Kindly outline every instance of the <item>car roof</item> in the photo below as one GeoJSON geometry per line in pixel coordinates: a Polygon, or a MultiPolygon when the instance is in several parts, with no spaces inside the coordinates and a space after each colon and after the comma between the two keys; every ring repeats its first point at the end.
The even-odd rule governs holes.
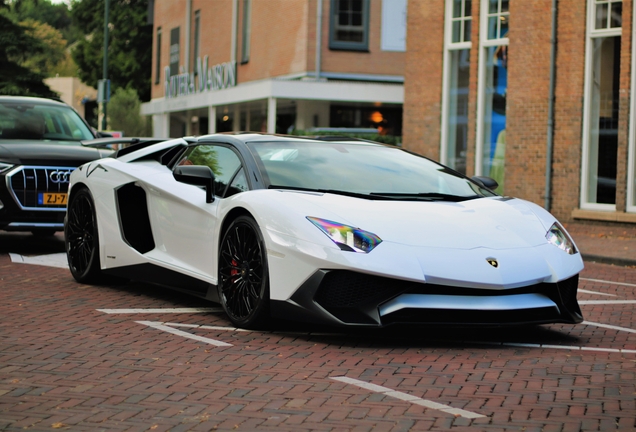
{"type": "Polygon", "coordinates": [[[69,107],[66,103],[52,99],[46,98],[37,97],[17,96],[0,96],[0,103],[4,102],[13,103],[18,103],[39,105],[43,105],[58,106],[69,107]]]}
{"type": "Polygon", "coordinates": [[[194,140],[191,144],[198,143],[227,141],[256,144],[261,143],[284,142],[297,142],[302,141],[314,143],[321,143],[327,145],[336,143],[366,145],[384,147],[396,147],[381,143],[357,138],[342,136],[301,136],[278,134],[271,134],[255,132],[224,132],[194,137],[188,137],[194,140]]]}

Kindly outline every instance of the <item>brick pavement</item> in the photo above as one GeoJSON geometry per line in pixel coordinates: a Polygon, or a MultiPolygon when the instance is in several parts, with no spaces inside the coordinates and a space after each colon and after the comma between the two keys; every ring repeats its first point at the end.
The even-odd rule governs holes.
{"type": "MultiPolygon", "coordinates": [[[[606,351],[582,351],[576,347],[636,350],[636,333],[586,325],[556,325],[527,329],[479,331],[411,328],[341,333],[328,329],[278,323],[274,332],[237,332],[226,329],[181,328],[193,334],[230,343],[231,347],[215,347],[135,323],[141,320],[224,327],[229,324],[223,313],[158,315],[154,314],[110,315],[96,311],[101,308],[167,308],[215,305],[148,285],[133,283],[117,286],[88,286],[75,283],[67,270],[11,263],[4,249],[6,241],[0,250],[0,431],[32,430],[113,431],[305,430],[326,431],[400,430],[579,431],[634,430],[636,415],[636,354],[606,351]],[[486,416],[476,419],[458,417],[330,379],[336,376],[345,376],[486,416]],[[532,344],[545,344],[574,349],[538,348],[532,344]],[[528,346],[500,345],[504,342],[528,346]]],[[[599,294],[580,294],[581,300],[606,300],[609,293],[623,300],[636,300],[633,286],[609,284],[596,279],[636,285],[636,269],[589,262],[582,275],[581,288],[599,294]]],[[[636,330],[632,304],[583,305],[586,320],[636,330]]],[[[17,241],[13,246],[29,250],[29,246],[17,241]]],[[[55,239],[46,249],[57,252],[55,239]]]]}

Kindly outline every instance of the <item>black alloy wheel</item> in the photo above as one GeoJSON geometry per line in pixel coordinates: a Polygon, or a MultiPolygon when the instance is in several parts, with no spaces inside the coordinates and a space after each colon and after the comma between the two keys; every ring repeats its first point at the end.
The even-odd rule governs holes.
{"type": "Polygon", "coordinates": [[[93,198],[88,189],[84,188],[72,194],[65,219],[65,240],[68,264],[73,277],[79,282],[84,283],[97,282],[101,275],[97,224],[93,198]]]}
{"type": "Polygon", "coordinates": [[[241,216],[234,220],[223,236],[219,253],[219,297],[222,304],[231,321],[236,327],[249,328],[261,328],[267,320],[269,313],[269,283],[266,250],[261,233],[254,219],[248,216],[241,216]]]}

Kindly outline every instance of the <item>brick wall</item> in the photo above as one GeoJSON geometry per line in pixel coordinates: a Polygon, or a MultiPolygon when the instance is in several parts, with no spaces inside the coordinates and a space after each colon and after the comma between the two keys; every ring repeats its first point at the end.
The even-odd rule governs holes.
{"type": "Polygon", "coordinates": [[[439,159],[443,60],[444,0],[410,0],[408,4],[407,27],[407,48],[405,64],[405,69],[403,131],[403,147],[435,159],[439,159]]]}
{"type": "MultiPolygon", "coordinates": [[[[239,83],[284,75],[315,71],[316,0],[252,0],[250,50],[250,60],[241,65],[242,27],[242,1],[238,1],[238,31],[236,57],[238,64],[237,78],[239,83]]],[[[322,51],[321,71],[330,72],[393,75],[403,75],[405,54],[401,52],[385,52],[380,50],[382,0],[371,0],[369,42],[369,52],[334,51],[329,49],[329,30],[330,0],[321,0],[323,4],[322,51]]],[[[191,38],[194,34],[194,12],[201,10],[201,56],[209,55],[209,66],[231,60],[232,14],[233,0],[192,0],[192,11],[191,38]]],[[[155,17],[153,46],[152,99],[164,96],[164,82],[163,68],[169,64],[170,29],[180,26],[180,46],[181,66],[185,60],[185,26],[186,0],[156,0],[155,5],[155,17]],[[156,29],[159,25],[162,29],[161,78],[159,84],[155,84],[156,29]]],[[[191,64],[193,60],[194,43],[190,44],[191,64]]]]}
{"type": "MultiPolygon", "coordinates": [[[[329,30],[331,9],[329,0],[323,0],[322,50],[322,71],[332,72],[389,75],[404,75],[405,53],[399,52],[381,51],[381,28],[382,0],[370,0],[369,45],[369,52],[342,51],[329,49],[329,30]]],[[[315,15],[315,6],[312,6],[311,14],[315,15]]],[[[312,47],[312,57],[315,52],[312,47]]],[[[428,0],[421,3],[428,3],[428,0]]],[[[312,61],[312,71],[314,62],[312,61]]]]}

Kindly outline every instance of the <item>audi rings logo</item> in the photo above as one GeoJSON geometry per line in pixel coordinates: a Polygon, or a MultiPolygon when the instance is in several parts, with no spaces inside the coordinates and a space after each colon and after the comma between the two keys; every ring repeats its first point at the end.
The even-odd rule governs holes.
{"type": "Polygon", "coordinates": [[[49,178],[52,183],[58,184],[65,183],[69,183],[69,179],[72,171],[68,170],[57,170],[49,173],[49,178]]]}

